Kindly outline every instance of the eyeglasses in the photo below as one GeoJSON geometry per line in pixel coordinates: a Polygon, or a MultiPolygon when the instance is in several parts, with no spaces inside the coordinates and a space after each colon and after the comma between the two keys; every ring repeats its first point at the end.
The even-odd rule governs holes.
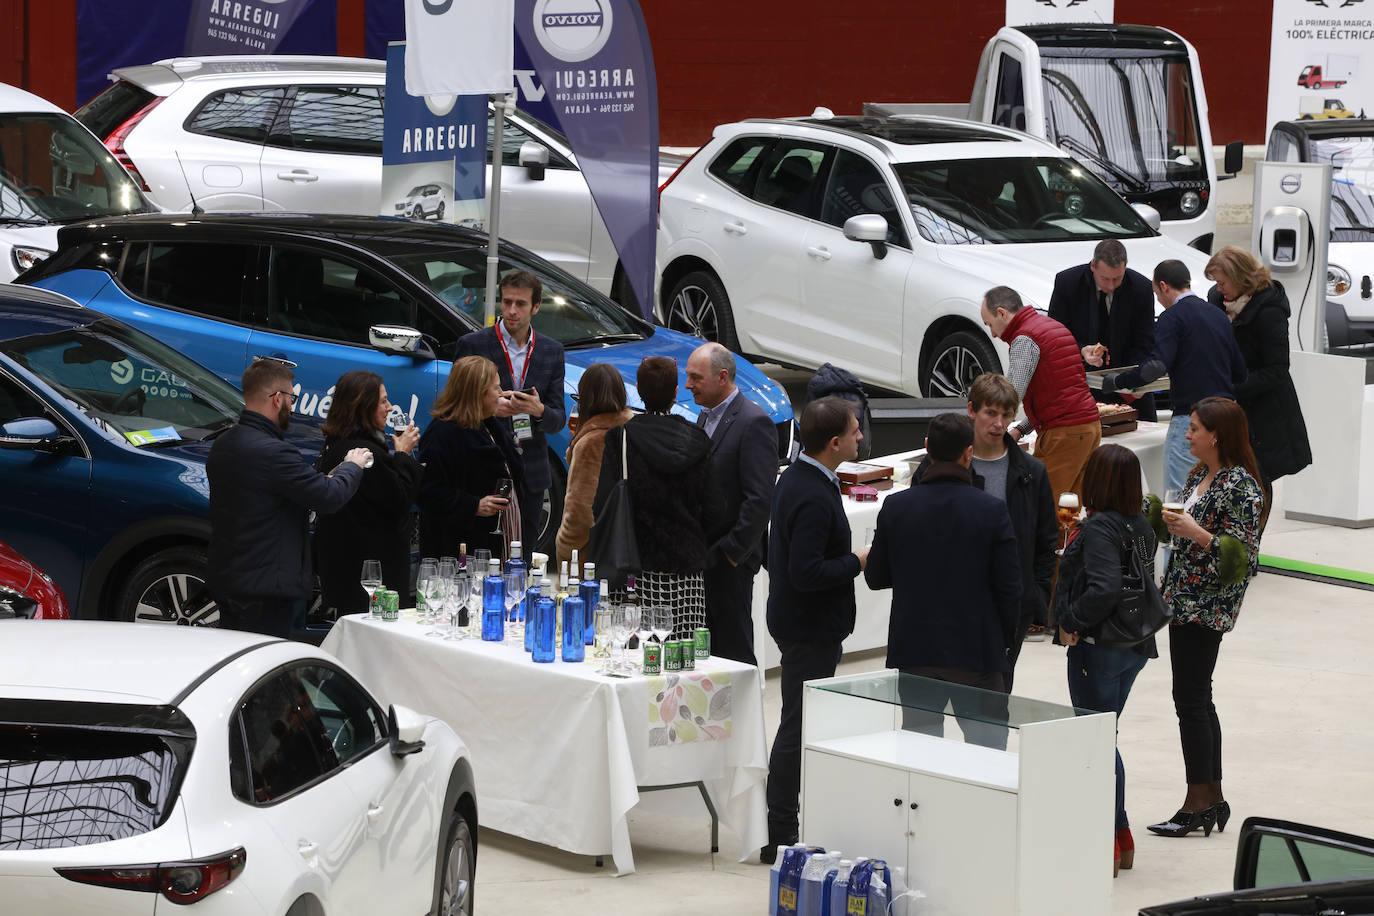
{"type": "Polygon", "coordinates": [[[273,392],[273,394],[280,394],[286,396],[289,400],[289,404],[293,405],[297,399],[297,395],[290,391],[278,390],[273,392]]]}

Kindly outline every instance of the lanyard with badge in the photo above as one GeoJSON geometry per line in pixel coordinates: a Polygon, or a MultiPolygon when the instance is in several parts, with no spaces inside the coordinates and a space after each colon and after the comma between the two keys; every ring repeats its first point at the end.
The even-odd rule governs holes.
{"type": "MultiPolygon", "coordinates": [[[[531,328],[520,378],[515,380],[513,364],[505,337],[498,328],[496,335],[503,351],[514,386],[515,390],[519,391],[523,390],[535,342],[535,331],[531,328]]],[[[511,418],[513,424],[515,438],[518,445],[531,439],[533,434],[532,429],[532,418],[528,413],[513,414],[511,418]]]]}

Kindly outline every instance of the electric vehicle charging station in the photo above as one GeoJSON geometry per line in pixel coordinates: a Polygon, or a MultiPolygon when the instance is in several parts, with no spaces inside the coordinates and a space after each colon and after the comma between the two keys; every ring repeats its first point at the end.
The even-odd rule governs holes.
{"type": "Polygon", "coordinates": [[[1254,186],[1251,250],[1257,252],[1274,279],[1284,286],[1292,311],[1289,327],[1290,349],[1321,353],[1327,350],[1325,329],[1327,254],[1332,170],[1330,164],[1257,162],[1254,186]]]}

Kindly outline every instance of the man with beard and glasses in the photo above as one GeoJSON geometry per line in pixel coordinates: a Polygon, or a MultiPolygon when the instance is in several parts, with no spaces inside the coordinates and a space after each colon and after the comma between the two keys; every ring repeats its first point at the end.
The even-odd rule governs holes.
{"type": "Polygon", "coordinates": [[[334,513],[348,502],[359,486],[370,451],[363,447],[348,451],[342,463],[328,474],[318,472],[284,436],[295,400],[293,372],[284,362],[259,358],[244,371],[241,381],[246,406],[237,423],[214,441],[206,466],[210,489],[210,534],[207,587],[219,606],[221,627],[290,638],[294,626],[303,625],[312,580],[307,526],[309,512],[334,513]]]}

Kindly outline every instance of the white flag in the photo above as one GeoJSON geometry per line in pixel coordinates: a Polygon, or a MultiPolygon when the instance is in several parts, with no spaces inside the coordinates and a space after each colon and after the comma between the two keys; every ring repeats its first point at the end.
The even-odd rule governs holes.
{"type": "Polygon", "coordinates": [[[415,96],[448,94],[487,94],[508,92],[513,89],[514,27],[514,0],[405,0],[406,38],[405,71],[407,93],[415,96]]]}

